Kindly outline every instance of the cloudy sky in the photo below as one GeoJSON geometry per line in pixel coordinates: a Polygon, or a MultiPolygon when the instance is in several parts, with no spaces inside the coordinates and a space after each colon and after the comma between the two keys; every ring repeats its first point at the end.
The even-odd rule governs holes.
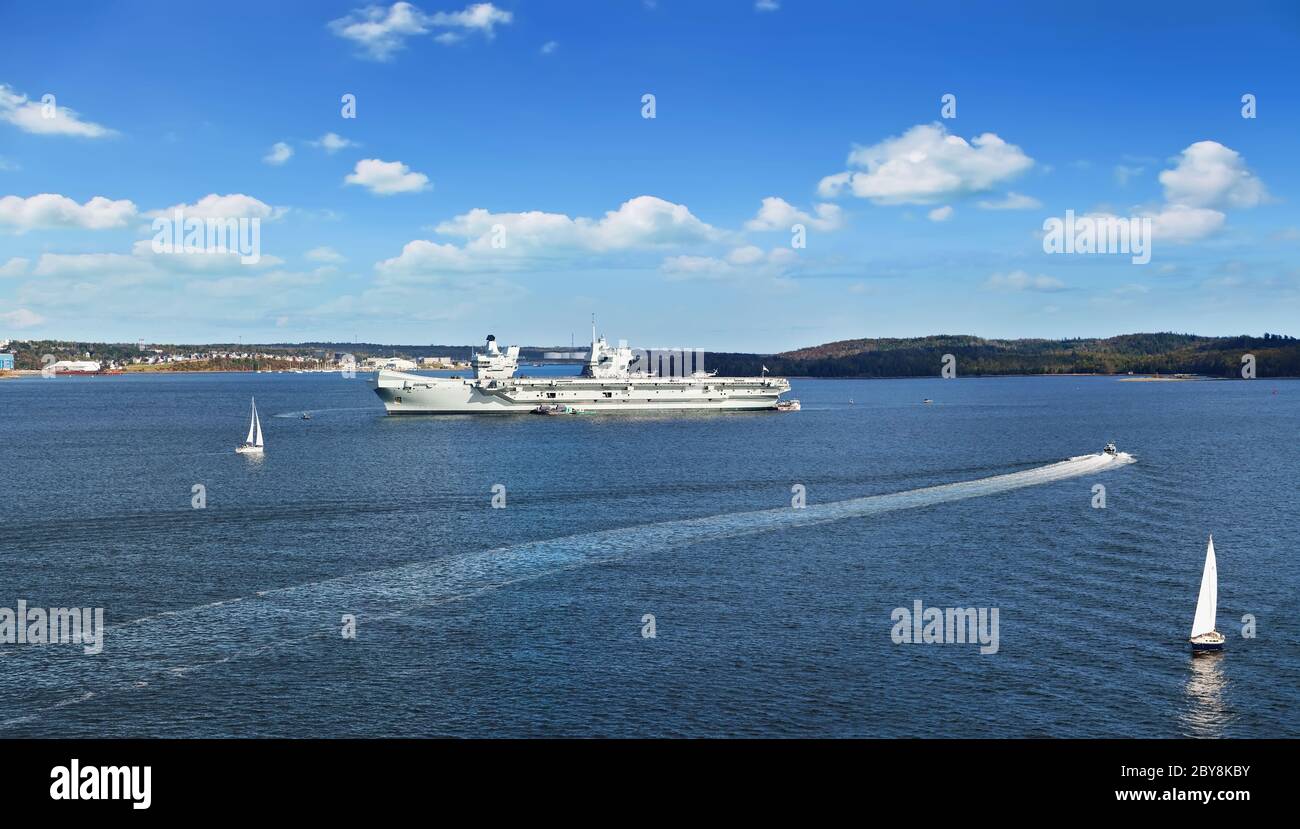
{"type": "Polygon", "coordinates": [[[1221,4],[1103,4],[1065,14],[1056,4],[834,3],[815,0],[502,0],[492,3],[224,2],[217,5],[52,2],[0,5],[0,337],[173,341],[363,340],[399,343],[472,343],[491,331],[510,343],[567,343],[597,312],[603,333],[643,345],[774,351],[850,337],[949,333],[1057,337],[1163,330],[1222,334],[1300,331],[1300,129],[1300,13],[1294,3],[1252,3],[1223,14],[1221,4]],[[1122,255],[1045,254],[1042,223],[1066,213],[1150,218],[1154,237],[1149,265],[1122,255]],[[188,217],[258,218],[262,260],[245,265],[232,255],[155,253],[151,222],[180,208],[188,217]],[[1245,94],[1255,95],[1255,118],[1242,118],[1245,94]],[[345,117],[344,95],[355,96],[355,118],[345,117]]]}

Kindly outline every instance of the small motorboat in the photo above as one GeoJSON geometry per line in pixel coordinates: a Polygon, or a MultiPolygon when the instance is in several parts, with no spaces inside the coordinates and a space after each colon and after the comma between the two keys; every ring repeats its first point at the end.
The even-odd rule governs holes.
{"type": "Polygon", "coordinates": [[[1119,453],[1114,442],[1109,442],[1104,446],[1103,452],[1108,455],[1115,456],[1119,453]]]}
{"type": "Polygon", "coordinates": [[[311,420],[312,418],[311,414],[307,412],[303,412],[300,417],[300,419],[305,420],[311,420]]]}
{"type": "Polygon", "coordinates": [[[776,411],[783,412],[791,412],[800,411],[801,407],[801,402],[797,399],[777,401],[774,407],[776,411]]]}
{"type": "Polygon", "coordinates": [[[531,411],[533,414],[546,415],[551,416],[567,414],[569,412],[568,407],[560,404],[541,404],[531,411]]]}
{"type": "Polygon", "coordinates": [[[1193,653],[1223,651],[1225,640],[1224,635],[1216,630],[1217,602],[1217,567],[1213,539],[1211,534],[1207,548],[1199,594],[1189,641],[1191,645],[1193,653]]]}
{"type": "Polygon", "coordinates": [[[928,405],[933,404],[933,400],[929,398],[927,398],[923,400],[923,404],[924,404],[928,405]]]}

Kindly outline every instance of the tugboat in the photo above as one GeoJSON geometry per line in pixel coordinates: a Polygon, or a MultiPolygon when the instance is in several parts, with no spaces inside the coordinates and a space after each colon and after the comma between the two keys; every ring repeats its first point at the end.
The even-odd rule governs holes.
{"type": "Polygon", "coordinates": [[[774,409],[779,412],[795,412],[801,410],[801,402],[797,399],[781,400],[775,404],[774,409]]]}
{"type": "Polygon", "coordinates": [[[1212,535],[1209,539],[1195,614],[1189,642],[1194,653],[1223,651],[1225,640],[1224,635],[1215,629],[1217,612],[1217,567],[1212,535]]]}

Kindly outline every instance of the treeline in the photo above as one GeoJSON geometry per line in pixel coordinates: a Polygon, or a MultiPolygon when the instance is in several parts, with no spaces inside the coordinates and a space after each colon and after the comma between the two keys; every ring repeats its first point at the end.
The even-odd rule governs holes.
{"type": "Polygon", "coordinates": [[[705,355],[705,367],[727,376],[754,376],[766,365],[772,375],[784,376],[888,378],[940,375],[944,354],[953,354],[959,375],[1122,374],[1193,374],[1218,377],[1241,377],[1244,355],[1254,355],[1256,377],[1300,377],[1300,342],[1291,336],[1273,335],[1216,338],[1174,333],[1128,334],[1110,338],[990,340],[968,335],[947,335],[902,339],[866,339],[842,341],[775,355],[712,352],[705,355]]]}
{"type": "Polygon", "coordinates": [[[237,371],[269,371],[314,368],[320,365],[318,361],[304,362],[279,359],[223,358],[215,358],[206,360],[180,361],[126,366],[125,371],[142,373],[157,372],[237,371]]]}

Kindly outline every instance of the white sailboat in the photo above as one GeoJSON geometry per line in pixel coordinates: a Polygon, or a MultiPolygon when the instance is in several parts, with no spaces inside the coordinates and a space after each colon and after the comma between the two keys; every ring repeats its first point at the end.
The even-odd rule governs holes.
{"type": "Polygon", "coordinates": [[[236,452],[243,454],[262,454],[264,450],[263,437],[259,418],[254,399],[253,398],[250,425],[247,438],[243,445],[236,447],[236,452]]]}
{"type": "Polygon", "coordinates": [[[1208,544],[1198,599],[1190,637],[1193,652],[1212,651],[1222,651],[1226,637],[1215,629],[1217,612],[1217,568],[1212,534],[1208,544]]]}

